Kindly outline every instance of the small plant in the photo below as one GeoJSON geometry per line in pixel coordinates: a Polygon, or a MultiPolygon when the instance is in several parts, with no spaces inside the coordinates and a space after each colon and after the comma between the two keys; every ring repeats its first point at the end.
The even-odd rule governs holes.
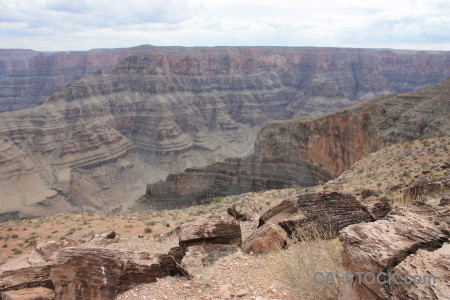
{"type": "Polygon", "coordinates": [[[153,232],[153,229],[149,227],[146,227],[144,230],[145,233],[149,233],[153,232]]]}
{"type": "Polygon", "coordinates": [[[20,249],[14,248],[13,247],[12,251],[15,255],[19,255],[23,253],[22,252],[20,249]]]}
{"type": "Polygon", "coordinates": [[[19,237],[18,236],[17,234],[13,234],[12,233],[11,238],[15,239],[19,237]]]}
{"type": "Polygon", "coordinates": [[[67,236],[74,234],[74,233],[76,230],[76,228],[72,228],[69,230],[70,231],[66,233],[66,237],[67,236]]]}
{"type": "Polygon", "coordinates": [[[13,230],[12,227],[10,227],[6,230],[8,231],[12,231],[13,230]]]}
{"type": "Polygon", "coordinates": [[[357,173],[360,174],[364,172],[364,169],[362,168],[358,170],[357,173]]]}
{"type": "Polygon", "coordinates": [[[213,204],[214,203],[218,203],[222,202],[222,197],[218,196],[214,197],[212,199],[213,204]]]}
{"type": "Polygon", "coordinates": [[[154,221],[149,221],[151,222],[146,222],[145,225],[149,226],[153,226],[157,223],[154,221]]]}

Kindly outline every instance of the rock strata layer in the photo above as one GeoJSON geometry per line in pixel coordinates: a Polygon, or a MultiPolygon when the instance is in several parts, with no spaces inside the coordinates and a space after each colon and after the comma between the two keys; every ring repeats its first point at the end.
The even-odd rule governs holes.
{"type": "Polygon", "coordinates": [[[391,299],[397,297],[401,299],[446,299],[438,295],[447,295],[448,287],[446,283],[448,278],[448,246],[444,244],[449,240],[450,224],[448,218],[450,211],[448,206],[435,208],[422,203],[418,206],[402,207],[397,207],[388,214],[385,219],[374,222],[351,225],[341,231],[339,236],[344,248],[343,253],[344,267],[355,275],[359,272],[373,272],[376,276],[380,273],[398,272],[399,277],[406,274],[414,276],[435,275],[436,279],[434,284],[403,284],[403,276],[398,284],[393,280],[386,285],[371,281],[346,286],[345,292],[340,299],[356,299],[348,296],[370,299],[391,299]]]}
{"type": "Polygon", "coordinates": [[[113,299],[119,294],[139,284],[153,282],[162,277],[179,274],[180,271],[172,257],[162,254],[151,255],[146,253],[136,253],[112,249],[93,247],[69,247],[62,250],[54,261],[52,267],[50,275],[55,288],[56,300],[68,299],[81,300],[100,300],[113,299]]]}
{"type": "MultiPolygon", "coordinates": [[[[142,46],[137,48],[51,54],[9,50],[0,51],[0,111],[28,108],[1,114],[0,123],[0,215],[9,218],[19,212],[19,217],[42,215],[71,210],[100,210],[136,199],[145,193],[145,184],[165,178],[168,174],[207,165],[226,158],[251,154],[256,133],[267,121],[303,116],[314,117],[325,115],[373,96],[416,90],[443,79],[450,74],[448,52],[432,52],[322,48],[242,47],[187,48],[142,46]]],[[[406,131],[411,139],[438,126],[439,114],[432,112],[434,119],[431,123],[413,112],[422,112],[434,98],[414,94],[404,96],[405,108],[397,109],[395,98],[386,98],[374,117],[365,109],[360,113],[354,110],[300,126],[302,133],[279,127],[267,127],[261,132],[255,145],[256,156],[226,163],[239,176],[224,174],[223,194],[253,190],[263,187],[281,186],[283,171],[275,169],[276,164],[286,170],[287,180],[283,185],[294,183],[304,186],[314,184],[342,171],[363,155],[378,148],[406,131]],[[406,124],[402,130],[391,132],[385,128],[386,137],[375,134],[371,124],[396,124],[401,121],[406,124]]],[[[193,199],[210,195],[208,189],[195,187],[193,199]]],[[[210,176],[204,176],[205,185],[215,180],[210,176]]],[[[177,192],[167,195],[177,200],[177,192]]],[[[445,114],[445,107],[436,107],[445,114]]]]}
{"type": "Polygon", "coordinates": [[[315,230],[324,231],[325,234],[334,235],[342,229],[351,224],[371,221],[370,215],[365,212],[361,204],[352,195],[333,192],[334,193],[314,193],[299,195],[288,200],[285,200],[276,206],[268,210],[260,217],[258,227],[268,224],[277,224],[290,234],[295,233],[297,229],[308,230],[315,230]]]}

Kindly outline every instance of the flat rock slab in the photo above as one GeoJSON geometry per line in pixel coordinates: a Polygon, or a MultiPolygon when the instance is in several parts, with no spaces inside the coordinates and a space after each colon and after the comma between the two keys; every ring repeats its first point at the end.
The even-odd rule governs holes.
{"type": "Polygon", "coordinates": [[[51,300],[55,299],[55,294],[53,290],[46,288],[41,287],[37,287],[35,288],[29,288],[25,289],[15,290],[4,292],[1,293],[1,300],[51,300]]]}
{"type": "Polygon", "coordinates": [[[363,207],[353,195],[334,192],[332,193],[317,193],[303,194],[291,199],[285,200],[278,205],[265,212],[259,219],[259,227],[267,223],[273,223],[279,225],[290,234],[298,228],[306,229],[319,227],[328,231],[333,234],[337,234],[342,229],[352,224],[371,221],[372,219],[368,213],[364,211],[363,207]]]}
{"type": "Polygon", "coordinates": [[[157,278],[173,275],[180,274],[180,271],[174,259],[170,256],[163,254],[136,253],[120,250],[96,247],[70,247],[62,250],[53,263],[50,276],[54,284],[56,296],[55,300],[101,300],[114,299],[116,295],[129,289],[139,284],[146,283],[155,282],[157,278]]]}
{"type": "Polygon", "coordinates": [[[221,217],[216,215],[213,215],[208,217],[199,219],[182,225],[180,226],[179,235],[179,240],[180,246],[185,246],[208,243],[213,244],[222,244],[239,245],[242,243],[240,223],[235,220],[226,220],[221,217]]]}

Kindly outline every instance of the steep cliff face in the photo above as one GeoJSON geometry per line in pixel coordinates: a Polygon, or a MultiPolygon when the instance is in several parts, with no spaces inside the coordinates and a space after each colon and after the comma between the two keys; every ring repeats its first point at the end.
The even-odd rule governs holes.
{"type": "Polygon", "coordinates": [[[450,111],[450,78],[431,87],[416,92],[375,98],[356,106],[316,120],[301,120],[277,121],[269,123],[258,134],[255,144],[255,154],[264,157],[287,157],[295,159],[303,159],[326,170],[335,176],[350,168],[355,162],[370,153],[378,150],[387,145],[419,138],[444,135],[450,135],[450,123],[448,119],[450,111]]]}
{"type": "Polygon", "coordinates": [[[243,166],[236,166],[236,160],[226,160],[225,162],[193,170],[187,170],[183,173],[171,175],[164,181],[148,185],[146,195],[142,200],[148,203],[183,203],[198,202],[210,200],[212,195],[226,195],[271,188],[280,188],[292,185],[309,186],[338,175],[349,168],[361,158],[390,144],[426,137],[450,135],[450,123],[448,119],[450,112],[450,77],[444,81],[431,87],[411,93],[378,97],[328,116],[316,119],[299,119],[271,122],[261,129],[256,138],[254,155],[238,160],[243,166]],[[277,183],[270,185],[259,185],[260,182],[277,183]],[[245,177],[245,184],[241,184],[243,173],[245,177]],[[247,163],[251,168],[244,168],[247,163]]]}
{"type": "MultiPolygon", "coordinates": [[[[419,88],[450,73],[448,52],[427,53],[423,52],[319,48],[170,48],[145,46],[124,50],[94,50],[90,52],[34,56],[28,62],[38,74],[52,74],[57,77],[35,77],[51,81],[58,77],[63,82],[71,81],[64,73],[81,75],[95,70],[101,64],[107,71],[99,71],[72,83],[60,91],[41,101],[33,108],[0,114],[0,191],[2,195],[0,213],[19,211],[26,215],[37,215],[82,208],[101,210],[115,204],[133,200],[143,194],[147,183],[162,179],[168,174],[213,163],[229,157],[251,154],[257,130],[269,120],[290,118],[301,115],[322,115],[361,100],[369,95],[390,93],[398,90],[419,88]],[[112,70],[109,63],[120,58],[120,63],[112,70]]],[[[312,165],[294,157],[281,160],[286,167],[299,168],[305,169],[304,181],[291,179],[293,183],[309,185],[329,177],[334,171],[318,170],[312,165]]],[[[256,159],[245,160],[232,170],[238,174],[253,173],[270,182],[274,178],[258,165],[261,155],[257,154],[256,159]]],[[[268,169],[276,176],[283,173],[274,170],[281,157],[267,155],[268,169]]],[[[44,91],[24,84],[23,90],[44,91]]],[[[239,189],[244,191],[249,184],[243,183],[239,189]]]]}

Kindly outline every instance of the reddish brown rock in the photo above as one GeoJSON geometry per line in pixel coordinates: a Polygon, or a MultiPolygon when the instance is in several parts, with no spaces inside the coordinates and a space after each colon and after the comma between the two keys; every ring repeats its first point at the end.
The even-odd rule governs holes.
{"type": "Polygon", "coordinates": [[[101,300],[113,299],[116,295],[129,289],[138,284],[154,282],[158,278],[179,274],[180,270],[172,257],[164,254],[158,254],[152,255],[145,253],[136,253],[112,249],[93,247],[71,247],[62,249],[53,263],[50,276],[54,284],[56,296],[55,299],[60,300],[64,299],[83,300],[101,300]]]}
{"type": "MultiPolygon", "coordinates": [[[[449,238],[450,226],[448,219],[450,208],[435,208],[423,204],[419,206],[397,207],[388,214],[385,219],[370,223],[365,223],[352,225],[342,230],[339,237],[343,244],[343,259],[345,268],[354,274],[358,272],[372,272],[377,275],[382,272],[390,272],[407,259],[409,255],[420,249],[433,250],[440,248],[449,238]]],[[[353,294],[367,299],[388,298],[384,286],[378,283],[370,284],[364,282],[360,284],[354,284],[351,288],[353,294]],[[372,295],[372,298],[367,295],[372,295]]]]}
{"type": "Polygon", "coordinates": [[[8,262],[0,267],[0,291],[36,287],[40,286],[45,287],[52,287],[53,285],[50,279],[50,271],[53,260],[62,248],[77,245],[80,243],[73,241],[59,240],[61,241],[52,241],[39,245],[28,254],[8,262]]]}
{"type": "Polygon", "coordinates": [[[276,224],[265,224],[260,227],[250,236],[245,240],[242,246],[243,252],[248,254],[252,252],[256,254],[262,253],[273,250],[277,249],[281,249],[288,238],[287,234],[283,228],[276,224]]]}
{"type": "Polygon", "coordinates": [[[391,210],[392,209],[391,202],[388,198],[384,197],[375,196],[371,196],[362,200],[361,203],[363,207],[364,210],[371,216],[373,220],[377,220],[382,218],[386,216],[391,210]]]}
{"type": "Polygon", "coordinates": [[[208,217],[199,219],[182,225],[180,226],[179,237],[179,243],[183,246],[188,246],[198,244],[223,244],[240,245],[242,242],[240,225],[238,221],[232,220],[226,220],[221,217],[216,215],[213,215],[208,217]]]}
{"type": "Polygon", "coordinates": [[[450,244],[446,243],[440,248],[434,251],[420,250],[415,254],[408,257],[393,269],[396,274],[396,279],[401,283],[406,276],[420,275],[414,280],[410,280],[409,284],[392,284],[387,287],[387,291],[391,297],[401,299],[413,299],[417,300],[424,299],[448,299],[450,292],[450,244]]]}
{"type": "Polygon", "coordinates": [[[4,292],[1,293],[1,299],[4,300],[51,300],[55,299],[55,294],[53,290],[46,288],[40,287],[36,287],[38,288],[31,288],[25,289],[15,290],[4,292]]]}
{"type": "Polygon", "coordinates": [[[262,196],[257,195],[253,197],[245,197],[241,200],[234,203],[227,209],[228,214],[232,216],[237,220],[246,221],[257,221],[262,214],[268,210],[268,209],[277,205],[283,200],[279,199],[274,200],[270,199],[266,199],[262,196]]]}
{"type": "Polygon", "coordinates": [[[370,221],[371,217],[364,211],[362,205],[352,195],[333,192],[334,193],[312,193],[299,195],[289,200],[285,200],[278,205],[270,209],[259,218],[259,227],[268,223],[272,223],[280,225],[284,230],[290,234],[298,227],[305,229],[316,227],[329,231],[331,234],[335,234],[340,230],[351,224],[370,221]]]}

